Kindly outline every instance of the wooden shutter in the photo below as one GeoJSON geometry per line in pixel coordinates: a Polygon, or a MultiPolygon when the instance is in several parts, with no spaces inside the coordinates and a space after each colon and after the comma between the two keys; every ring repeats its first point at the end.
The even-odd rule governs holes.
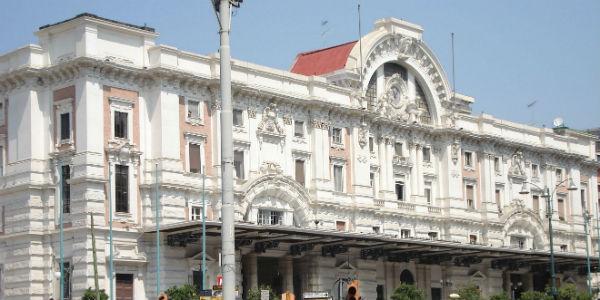
{"type": "Polygon", "coordinates": [[[133,274],[116,274],[116,300],[133,300],[133,274]]]}
{"type": "Polygon", "coordinates": [[[189,171],[193,173],[200,173],[201,167],[200,146],[200,145],[190,143],[189,146],[189,171]]]}

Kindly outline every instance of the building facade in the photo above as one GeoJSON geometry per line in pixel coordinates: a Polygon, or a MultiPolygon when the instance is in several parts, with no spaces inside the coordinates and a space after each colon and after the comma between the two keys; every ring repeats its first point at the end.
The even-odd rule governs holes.
{"type": "MultiPolygon", "coordinates": [[[[544,186],[551,189],[554,250],[557,258],[558,281],[586,286],[586,275],[581,273],[586,253],[585,210],[597,217],[591,199],[599,199],[595,137],[565,128],[537,128],[470,112],[474,98],[453,92],[442,66],[422,38],[423,28],[391,17],[376,22],[372,31],[359,41],[299,54],[290,71],[278,70],[234,59],[232,65],[236,218],[237,286],[241,296],[257,286],[268,285],[278,292],[328,292],[334,299],[350,280],[359,280],[364,299],[387,299],[401,282],[416,283],[432,299],[445,299],[451,292],[472,282],[486,295],[543,288],[548,282],[549,237],[544,186]]],[[[59,221],[62,214],[64,231],[65,298],[76,298],[94,284],[91,215],[95,223],[95,244],[100,286],[109,290],[109,223],[112,218],[113,238],[114,287],[117,299],[155,299],[156,275],[161,276],[160,291],[174,285],[200,282],[200,221],[203,209],[208,219],[206,286],[215,286],[219,272],[220,158],[219,56],[205,56],[154,43],[158,34],[152,28],[131,25],[84,13],[66,21],[41,27],[36,33],[39,42],[0,56],[0,225],[0,298],[10,300],[59,298],[59,221]],[[159,274],[155,234],[157,209],[161,228],[159,274]]],[[[589,253],[598,253],[596,230],[590,230],[589,253]]]]}

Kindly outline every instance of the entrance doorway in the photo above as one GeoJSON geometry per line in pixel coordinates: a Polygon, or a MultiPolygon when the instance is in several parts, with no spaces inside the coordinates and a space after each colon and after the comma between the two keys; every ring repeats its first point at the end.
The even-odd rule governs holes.
{"type": "Polygon", "coordinates": [[[122,274],[116,273],[116,300],[133,300],[133,274],[122,274]]]}
{"type": "Polygon", "coordinates": [[[275,295],[280,295],[283,293],[282,280],[282,274],[280,273],[279,262],[278,258],[266,257],[257,257],[257,273],[258,287],[269,286],[275,295]]]}
{"type": "Polygon", "coordinates": [[[441,300],[442,298],[442,289],[440,288],[431,288],[431,299],[434,300],[441,300]]]}

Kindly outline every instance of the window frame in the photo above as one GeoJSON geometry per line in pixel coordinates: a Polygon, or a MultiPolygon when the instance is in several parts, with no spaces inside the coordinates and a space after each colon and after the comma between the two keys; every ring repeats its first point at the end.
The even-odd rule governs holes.
{"type": "Polygon", "coordinates": [[[131,214],[131,189],[130,185],[131,181],[130,175],[131,176],[130,168],[132,167],[127,164],[114,164],[114,175],[115,179],[114,190],[115,195],[114,200],[114,212],[117,214],[131,214]],[[119,204],[118,202],[124,199],[119,199],[119,177],[124,172],[119,172],[117,171],[122,168],[127,171],[125,178],[126,180],[125,185],[121,186],[121,191],[124,188],[128,189],[124,192],[126,193],[125,202],[127,205],[126,210],[120,210],[119,204]]]}
{"type": "Polygon", "coordinates": [[[294,158],[294,177],[295,181],[299,183],[301,186],[306,187],[306,160],[301,158],[294,158]],[[303,177],[300,182],[299,178],[298,169],[299,162],[301,162],[302,168],[302,173],[303,177]]]}
{"type": "Polygon", "coordinates": [[[186,132],[184,135],[186,144],[185,145],[185,169],[187,173],[203,175],[206,173],[206,143],[207,137],[204,135],[186,132]],[[190,146],[191,144],[199,146],[200,164],[200,170],[197,172],[191,172],[190,155],[190,146]]]}
{"type": "Polygon", "coordinates": [[[473,160],[474,156],[472,151],[463,151],[463,167],[466,169],[472,169],[473,167],[473,160]]]}
{"type": "Polygon", "coordinates": [[[60,200],[63,214],[71,214],[71,191],[70,182],[72,170],[71,166],[68,164],[60,165],[61,169],[61,176],[62,174],[61,183],[61,191],[62,195],[60,200]],[[65,168],[68,172],[68,174],[65,174],[65,168]]]}
{"type": "Polygon", "coordinates": [[[476,188],[476,184],[471,182],[466,182],[464,185],[464,197],[467,209],[476,209],[476,201],[477,197],[476,195],[477,191],[476,188]],[[472,187],[473,194],[472,197],[474,199],[468,199],[468,188],[469,186],[472,187]],[[469,205],[469,200],[473,201],[472,202],[472,205],[469,205]]]}
{"type": "Polygon", "coordinates": [[[232,111],[232,123],[234,127],[241,128],[245,127],[245,123],[244,110],[242,109],[237,108],[233,108],[232,111]],[[239,122],[240,120],[240,123],[236,124],[236,118],[239,122]],[[237,114],[239,114],[239,118],[236,117],[237,114]]]}
{"type": "Polygon", "coordinates": [[[204,101],[201,100],[196,98],[190,97],[185,97],[184,95],[185,103],[185,114],[186,122],[193,124],[195,124],[202,125],[204,121],[204,101]],[[191,110],[190,109],[190,102],[194,102],[198,104],[197,111],[197,116],[195,117],[190,115],[191,110]]]}
{"type": "Polygon", "coordinates": [[[198,205],[191,205],[190,208],[189,220],[192,221],[201,221],[202,219],[202,213],[203,207],[198,205]],[[196,215],[195,210],[199,210],[199,214],[197,214],[196,215]]]}
{"type": "Polygon", "coordinates": [[[335,223],[335,230],[339,232],[344,232],[348,231],[347,222],[344,220],[336,220],[335,223]],[[342,230],[340,230],[340,225],[344,226],[342,230]]]}
{"type": "Polygon", "coordinates": [[[403,143],[401,142],[396,141],[394,144],[394,155],[398,157],[403,157],[403,152],[404,154],[403,147],[403,143]]]}
{"type": "Polygon", "coordinates": [[[111,97],[109,98],[110,106],[111,135],[112,140],[124,140],[129,142],[133,141],[133,121],[134,117],[133,114],[134,102],[130,100],[121,98],[111,97]],[[117,112],[123,113],[127,113],[127,138],[116,137],[116,131],[115,124],[117,112]]]}
{"type": "Polygon", "coordinates": [[[65,144],[72,144],[74,139],[73,116],[73,98],[67,98],[59,101],[54,101],[55,117],[55,133],[56,135],[55,140],[58,147],[65,144]],[[63,139],[62,134],[62,128],[63,124],[62,115],[64,114],[68,114],[69,123],[68,125],[69,137],[63,139]]]}
{"type": "Polygon", "coordinates": [[[410,238],[412,237],[412,233],[411,229],[402,229],[401,227],[400,232],[400,238],[410,238]],[[404,236],[404,233],[408,233],[408,235],[406,236],[404,236]]]}
{"type": "Polygon", "coordinates": [[[331,143],[334,145],[343,146],[343,137],[344,133],[343,132],[343,128],[339,127],[332,127],[331,132],[331,143]],[[333,134],[337,131],[339,131],[339,135],[337,135],[333,134]],[[336,137],[339,137],[339,141],[335,140],[338,138],[336,137]]]}
{"type": "Polygon", "coordinates": [[[422,152],[422,162],[425,163],[431,163],[432,161],[432,150],[430,146],[423,146],[421,150],[422,152]]]}
{"type": "Polygon", "coordinates": [[[305,122],[301,120],[294,120],[294,137],[297,138],[301,139],[305,138],[306,134],[305,133],[305,122]],[[300,132],[298,132],[298,129],[300,129],[300,132]]]}
{"type": "Polygon", "coordinates": [[[285,216],[285,212],[280,210],[271,209],[265,208],[259,208],[257,212],[257,219],[256,223],[257,225],[268,226],[274,226],[283,225],[285,216]],[[264,223],[265,217],[268,221],[268,223],[264,223]],[[276,218],[279,222],[273,222],[276,218]],[[269,215],[265,215],[265,213],[267,214],[269,215]]]}
{"type": "Polygon", "coordinates": [[[334,191],[340,193],[344,193],[345,191],[345,186],[344,188],[345,182],[345,168],[344,164],[334,164],[332,165],[333,189],[334,191]],[[340,182],[341,188],[338,189],[338,186],[336,178],[336,169],[340,169],[340,182]]]}
{"type": "Polygon", "coordinates": [[[405,182],[403,181],[398,180],[396,181],[395,182],[395,188],[396,200],[398,201],[402,201],[402,202],[406,201],[405,196],[405,187],[406,189],[405,182]],[[402,186],[401,191],[402,197],[400,198],[398,194],[398,186],[402,186]]]}
{"type": "Polygon", "coordinates": [[[246,165],[245,167],[246,156],[245,151],[240,149],[234,149],[234,162],[234,175],[236,179],[245,180],[246,178],[246,165]],[[236,153],[241,153],[241,157],[242,159],[240,163],[236,164],[236,153]],[[239,166],[240,170],[238,170],[238,164],[239,166]]]}

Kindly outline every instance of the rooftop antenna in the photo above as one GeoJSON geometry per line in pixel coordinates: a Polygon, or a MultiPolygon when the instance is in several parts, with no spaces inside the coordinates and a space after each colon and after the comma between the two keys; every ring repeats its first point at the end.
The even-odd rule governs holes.
{"type": "Polygon", "coordinates": [[[325,35],[331,30],[331,27],[329,26],[329,22],[327,19],[323,19],[320,24],[321,26],[321,33],[320,37],[321,37],[323,47],[326,43],[325,35]]]}
{"type": "Polygon", "coordinates": [[[363,88],[363,67],[362,46],[362,39],[361,22],[361,18],[360,1],[357,2],[358,18],[358,32],[359,38],[358,36],[359,45],[360,65],[359,73],[360,79],[360,90],[362,94],[363,88]]]}
{"type": "Polygon", "coordinates": [[[535,114],[535,109],[533,109],[534,106],[537,102],[537,100],[535,100],[527,104],[527,109],[530,109],[531,111],[531,118],[530,125],[535,126],[536,126],[535,121],[535,117],[534,112],[535,114]]]}

